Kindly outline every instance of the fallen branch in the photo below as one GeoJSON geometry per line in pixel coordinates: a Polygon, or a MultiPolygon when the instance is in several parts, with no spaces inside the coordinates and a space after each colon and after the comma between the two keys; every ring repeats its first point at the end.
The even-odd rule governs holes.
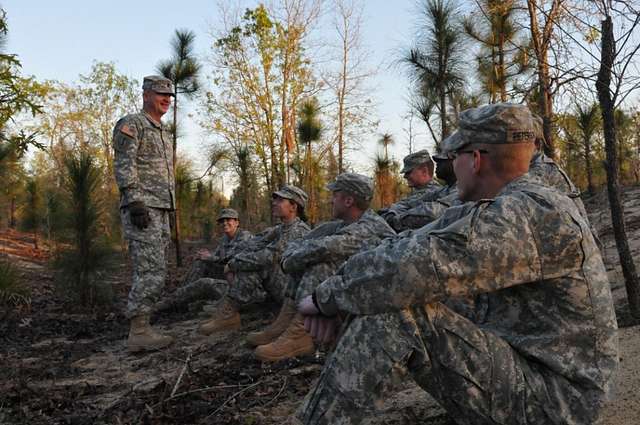
{"type": "Polygon", "coordinates": [[[263,407],[265,407],[269,405],[275,401],[282,393],[288,382],[287,376],[285,376],[284,379],[283,383],[280,389],[276,395],[268,402],[266,404],[265,403],[263,407]]]}
{"type": "Polygon", "coordinates": [[[171,399],[175,394],[180,384],[186,370],[187,369],[192,356],[193,355],[190,351],[184,363],[184,365],[178,378],[174,386],[170,395],[171,399]]]}
{"type": "Polygon", "coordinates": [[[205,420],[216,414],[218,412],[228,403],[239,395],[248,390],[261,384],[263,380],[261,380],[240,390],[235,393],[230,397],[225,400],[226,401],[204,419],[205,420]]]}

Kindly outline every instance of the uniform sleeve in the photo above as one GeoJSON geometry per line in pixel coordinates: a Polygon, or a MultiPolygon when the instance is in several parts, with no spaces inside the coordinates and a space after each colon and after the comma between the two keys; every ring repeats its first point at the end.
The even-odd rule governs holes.
{"type": "Polygon", "coordinates": [[[275,252],[275,243],[273,242],[260,249],[252,251],[244,251],[236,254],[229,262],[230,269],[234,271],[259,271],[272,264],[273,264],[275,252]]]}
{"type": "Polygon", "coordinates": [[[314,239],[303,240],[286,251],[282,261],[283,270],[288,273],[293,272],[302,271],[308,267],[323,262],[338,262],[343,261],[359,251],[368,243],[375,241],[380,241],[382,237],[394,235],[389,228],[387,233],[375,228],[376,223],[362,222],[364,223],[355,223],[345,227],[334,234],[314,239]]]}
{"type": "Polygon", "coordinates": [[[581,244],[582,234],[579,226],[569,214],[551,210],[547,211],[532,224],[530,211],[524,211],[514,206],[494,208],[489,202],[474,207],[470,213],[444,227],[430,226],[411,233],[409,237],[387,240],[375,249],[355,255],[346,262],[340,275],[324,281],[316,291],[316,298],[323,313],[332,314],[339,310],[357,314],[372,314],[386,312],[443,300],[450,297],[465,297],[518,285],[565,275],[581,268],[584,255],[581,244]]]}
{"type": "Polygon", "coordinates": [[[124,119],[119,120],[115,127],[113,132],[114,160],[114,171],[117,184],[119,189],[125,200],[126,204],[136,201],[143,201],[143,197],[140,191],[139,186],[137,164],[137,155],[140,142],[139,141],[140,131],[132,120],[124,119]]]}
{"type": "Polygon", "coordinates": [[[389,223],[397,232],[400,232],[409,229],[417,229],[436,220],[443,215],[447,208],[453,205],[453,201],[457,200],[457,194],[453,197],[446,197],[436,201],[423,202],[414,207],[407,210],[401,214],[393,218],[389,223]]]}

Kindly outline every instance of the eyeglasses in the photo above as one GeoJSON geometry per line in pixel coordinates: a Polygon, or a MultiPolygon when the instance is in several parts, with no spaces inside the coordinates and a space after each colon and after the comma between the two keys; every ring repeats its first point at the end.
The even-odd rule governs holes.
{"type": "Polygon", "coordinates": [[[475,152],[477,152],[480,154],[489,154],[489,151],[482,149],[472,149],[468,150],[460,150],[449,152],[447,154],[448,159],[452,160],[456,159],[459,155],[464,154],[471,154],[475,152]]]}

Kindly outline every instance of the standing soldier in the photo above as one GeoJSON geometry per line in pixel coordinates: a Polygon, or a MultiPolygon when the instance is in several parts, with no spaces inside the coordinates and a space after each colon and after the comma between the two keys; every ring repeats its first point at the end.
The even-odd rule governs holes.
{"type": "Polygon", "coordinates": [[[157,349],[167,346],[173,341],[172,337],[158,334],[150,327],[149,318],[154,304],[160,295],[166,276],[167,249],[170,237],[169,213],[175,208],[175,185],[171,139],[170,134],[161,122],[161,118],[169,109],[174,90],[171,81],[161,76],[148,76],[143,79],[143,111],[125,116],[116,123],[113,135],[115,176],[120,192],[120,210],[124,236],[127,241],[132,264],[132,285],[128,296],[127,315],[131,320],[130,330],[127,345],[131,352],[157,349]]]}

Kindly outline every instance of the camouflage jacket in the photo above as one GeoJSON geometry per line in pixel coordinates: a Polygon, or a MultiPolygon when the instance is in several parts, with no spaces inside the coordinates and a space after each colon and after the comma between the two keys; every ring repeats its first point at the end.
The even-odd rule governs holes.
{"type": "Polygon", "coordinates": [[[555,163],[553,159],[547,156],[542,152],[538,152],[534,154],[530,163],[529,174],[532,178],[538,181],[542,184],[556,189],[565,194],[573,200],[580,211],[584,218],[587,218],[586,210],[580,196],[580,190],[575,186],[566,173],[560,166],[555,163]]]}
{"type": "Polygon", "coordinates": [[[446,209],[452,206],[457,205],[461,202],[458,198],[457,185],[446,186],[439,191],[433,200],[423,202],[399,214],[386,219],[394,230],[399,233],[406,230],[419,228],[434,221],[443,215],[446,209]]]}
{"type": "Polygon", "coordinates": [[[394,236],[395,233],[383,219],[371,210],[366,210],[359,219],[352,223],[348,224],[341,221],[334,221],[322,224],[301,239],[290,243],[282,258],[282,266],[284,271],[288,273],[300,272],[315,264],[328,262],[340,263],[362,249],[373,248],[385,238],[394,236]]]}
{"type": "Polygon", "coordinates": [[[423,187],[414,190],[410,195],[386,208],[380,210],[379,214],[388,221],[390,217],[401,214],[406,211],[424,202],[433,200],[440,196],[437,194],[442,190],[442,186],[434,180],[431,180],[428,184],[423,187]]]}
{"type": "MultiPolygon", "coordinates": [[[[372,314],[411,309],[418,323],[427,319],[422,304],[444,301],[451,297],[485,294],[489,307],[482,316],[474,319],[479,327],[502,338],[521,354],[538,373],[530,377],[530,385],[541,385],[550,392],[548,413],[555,416],[555,423],[564,423],[558,416],[583,417],[579,410],[587,412],[597,409],[611,389],[618,361],[617,327],[606,270],[587,223],[571,200],[556,190],[545,187],[525,175],[511,182],[493,199],[467,203],[448,209],[442,218],[420,229],[409,232],[407,237],[386,240],[378,247],[351,257],[336,275],[324,281],[314,292],[323,313],[332,314],[339,310],[357,314],[372,314]]],[[[572,419],[566,423],[581,423],[572,419]]]]}
{"type": "Polygon", "coordinates": [[[280,265],[280,259],[289,242],[300,238],[307,234],[310,229],[308,225],[297,217],[292,223],[286,224],[279,224],[265,233],[263,238],[256,241],[250,240],[249,245],[254,244],[255,250],[244,250],[235,254],[228,264],[231,271],[269,271],[278,275],[283,275],[280,265]]]}
{"type": "Polygon", "coordinates": [[[175,209],[175,182],[173,164],[172,144],[170,134],[161,123],[156,123],[144,111],[136,114],[127,115],[118,121],[113,131],[114,161],[114,170],[116,181],[120,191],[120,206],[124,207],[135,201],[140,201],[150,208],[175,209]]]}
{"type": "Polygon", "coordinates": [[[233,238],[229,238],[226,234],[223,234],[218,245],[212,254],[211,261],[225,263],[229,261],[233,256],[238,248],[242,246],[242,242],[250,240],[253,236],[251,233],[245,230],[238,229],[233,238]]]}

